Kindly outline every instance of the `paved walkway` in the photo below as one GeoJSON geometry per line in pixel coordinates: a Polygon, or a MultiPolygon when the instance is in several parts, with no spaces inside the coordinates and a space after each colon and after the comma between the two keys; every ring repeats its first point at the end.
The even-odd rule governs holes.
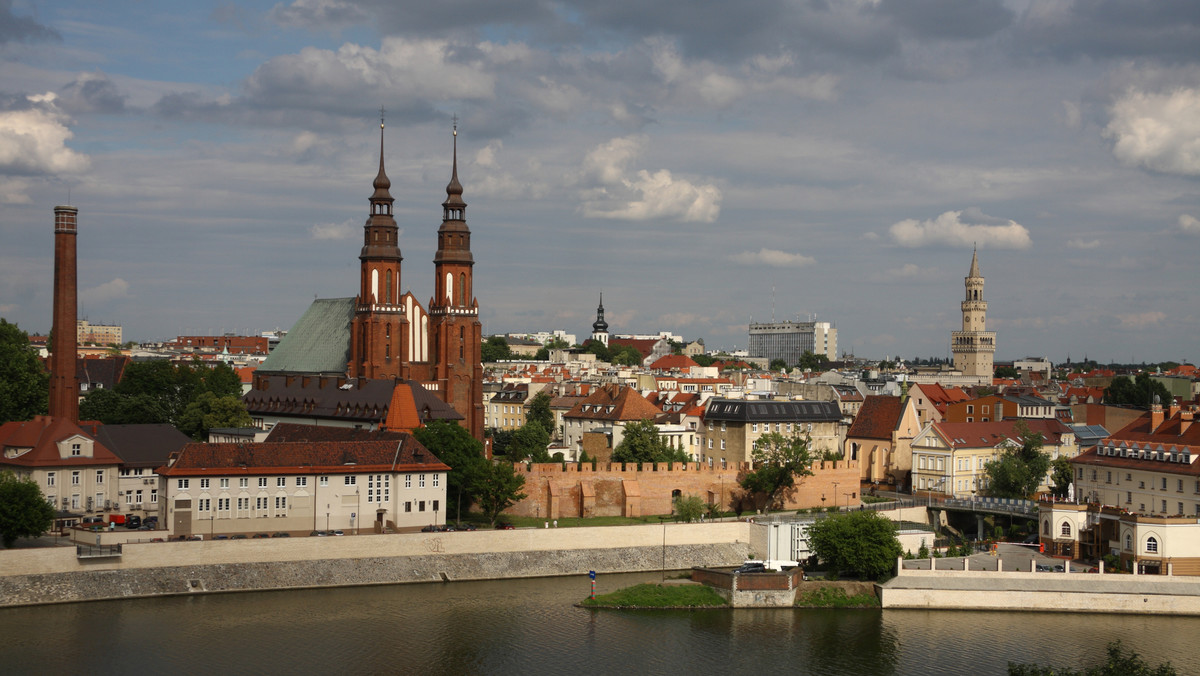
{"type": "MultiPolygon", "coordinates": [[[[1001,544],[997,546],[998,556],[987,553],[978,553],[969,557],[969,570],[997,570],[998,562],[1003,565],[1004,571],[1023,572],[1032,572],[1031,562],[1052,567],[1065,565],[1067,561],[1038,553],[1036,547],[1011,544],[1001,544]]],[[[963,570],[963,557],[951,557],[936,559],[936,570],[963,570]]],[[[929,570],[930,566],[930,559],[904,560],[904,568],[929,570]]],[[[1087,572],[1092,566],[1077,562],[1070,562],[1072,572],[1087,572]]]]}

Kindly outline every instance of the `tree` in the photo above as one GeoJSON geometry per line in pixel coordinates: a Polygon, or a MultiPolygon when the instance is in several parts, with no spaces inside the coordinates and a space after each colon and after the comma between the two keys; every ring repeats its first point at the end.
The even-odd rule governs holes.
{"type": "Polygon", "coordinates": [[[1053,460],[1051,464],[1051,480],[1052,482],[1051,491],[1054,496],[1060,499],[1066,498],[1073,481],[1073,471],[1069,460],[1065,457],[1060,457],[1053,460]]]}
{"type": "Polygon", "coordinates": [[[528,412],[526,416],[527,421],[535,421],[539,423],[546,432],[553,434],[555,430],[554,417],[550,407],[551,401],[550,395],[545,392],[538,392],[530,401],[528,412]]]}
{"type": "Polygon", "coordinates": [[[988,487],[987,491],[991,496],[1006,498],[1026,498],[1033,494],[1043,482],[1050,467],[1050,457],[1041,451],[1044,439],[1040,433],[1032,432],[1024,422],[1019,422],[1013,427],[1019,436],[1021,442],[1019,446],[1011,446],[1005,449],[999,458],[988,462],[984,469],[988,487]]]}
{"type": "Polygon", "coordinates": [[[513,433],[506,454],[511,461],[528,459],[533,462],[539,463],[550,462],[551,458],[547,451],[550,439],[548,432],[535,420],[531,420],[513,433]]]}
{"type": "Polygon", "coordinates": [[[823,354],[818,354],[807,350],[802,353],[797,365],[801,371],[817,371],[822,370],[823,366],[829,362],[828,358],[823,354]]]}
{"type": "Polygon", "coordinates": [[[758,509],[768,507],[779,499],[794,486],[796,476],[804,477],[813,473],[811,468],[814,458],[809,447],[809,439],[797,435],[788,437],[774,431],[760,437],[755,441],[752,456],[755,470],[747,473],[738,483],[753,498],[758,509]]]}
{"type": "Polygon", "coordinates": [[[613,350],[608,361],[615,365],[636,366],[642,364],[643,358],[640,352],[636,348],[626,345],[613,350]]]}
{"type": "Polygon", "coordinates": [[[5,548],[11,548],[17,539],[22,537],[31,538],[40,536],[52,526],[54,518],[54,510],[42,494],[38,485],[31,479],[19,479],[10,471],[0,472],[0,538],[5,548]]]}
{"type": "Polygon", "coordinates": [[[1108,658],[1104,664],[1091,666],[1081,671],[1066,667],[1058,668],[1008,662],[1008,676],[1177,676],[1177,672],[1168,661],[1152,668],[1135,651],[1126,651],[1119,639],[1108,644],[1106,650],[1108,658]]]}
{"type": "Polygon", "coordinates": [[[481,361],[487,363],[496,362],[513,358],[505,336],[495,335],[488,338],[481,347],[481,361]]]}
{"type": "Polygon", "coordinates": [[[487,435],[492,438],[492,456],[506,456],[513,436],[514,431],[496,428],[491,428],[487,431],[487,435]]]}
{"type": "Polygon", "coordinates": [[[472,478],[470,486],[471,493],[477,498],[481,511],[488,518],[490,525],[494,526],[499,514],[510,506],[527,497],[521,490],[525,482],[525,477],[515,473],[513,464],[505,461],[495,463],[487,463],[476,472],[472,478]]]}
{"type": "Polygon", "coordinates": [[[781,358],[775,358],[770,361],[768,368],[768,370],[773,371],[787,371],[787,364],[785,360],[781,358]]]}
{"type": "Polygon", "coordinates": [[[1162,383],[1152,379],[1149,373],[1141,372],[1132,382],[1127,376],[1119,376],[1113,379],[1108,388],[1105,389],[1104,402],[1111,405],[1123,405],[1149,409],[1154,402],[1155,395],[1162,405],[1169,405],[1174,398],[1162,383]]]}
{"type": "Polygon", "coordinates": [[[415,431],[412,436],[440,460],[451,468],[447,478],[447,514],[456,519],[469,510],[475,498],[471,488],[477,474],[485,469],[489,463],[484,459],[482,444],[472,436],[469,431],[456,423],[442,420],[433,420],[415,431]]]}
{"type": "Polygon", "coordinates": [[[994,378],[1009,379],[1018,379],[1019,375],[1016,369],[1011,366],[1000,366],[995,369],[994,374],[994,378]]]}
{"type": "Polygon", "coordinates": [[[589,339],[583,345],[584,351],[595,355],[598,361],[611,362],[611,350],[599,340],[589,339]]]}
{"type": "Polygon", "coordinates": [[[29,342],[27,333],[19,329],[17,325],[0,318],[0,423],[27,420],[38,414],[44,414],[48,408],[49,375],[29,342]]]}
{"type": "Polygon", "coordinates": [[[717,360],[714,357],[704,354],[696,355],[691,357],[699,366],[704,367],[710,366],[717,360]]]}
{"type": "Polygon", "coordinates": [[[550,352],[548,348],[542,347],[532,356],[532,360],[543,361],[548,361],[550,357],[550,352]]]}
{"type": "Polygon", "coordinates": [[[680,495],[674,499],[673,510],[677,519],[689,523],[699,520],[702,514],[704,514],[706,506],[703,500],[698,495],[680,495]]]}
{"type": "Polygon", "coordinates": [[[81,420],[99,421],[105,424],[155,424],[167,422],[167,414],[157,399],[146,394],[122,395],[111,389],[98,389],[91,392],[79,403],[79,416],[81,420]]]}
{"type": "Polygon", "coordinates": [[[685,451],[670,447],[664,438],[659,435],[658,429],[650,419],[626,423],[622,440],[613,451],[612,462],[640,463],[688,462],[690,459],[685,451]]]}
{"type": "Polygon", "coordinates": [[[181,416],[178,426],[180,431],[197,440],[204,440],[209,430],[215,428],[234,428],[251,427],[253,421],[240,399],[232,395],[218,395],[212,392],[203,392],[193,401],[188,406],[181,416]]]}
{"type": "Polygon", "coordinates": [[[879,579],[888,575],[902,554],[902,549],[896,535],[896,527],[893,522],[874,511],[856,511],[829,516],[814,523],[808,529],[810,547],[816,557],[827,565],[829,569],[838,573],[849,573],[865,579],[879,579]]]}

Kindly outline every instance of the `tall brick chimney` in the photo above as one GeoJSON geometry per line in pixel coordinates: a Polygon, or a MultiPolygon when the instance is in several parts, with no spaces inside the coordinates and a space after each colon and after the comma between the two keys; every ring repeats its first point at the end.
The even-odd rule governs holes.
{"type": "Polygon", "coordinates": [[[76,243],[78,210],[71,206],[56,206],[54,210],[55,216],[55,240],[53,318],[53,351],[50,362],[51,377],[49,395],[49,412],[51,416],[65,418],[78,423],[78,385],[76,373],[77,345],[77,266],[76,243]]]}

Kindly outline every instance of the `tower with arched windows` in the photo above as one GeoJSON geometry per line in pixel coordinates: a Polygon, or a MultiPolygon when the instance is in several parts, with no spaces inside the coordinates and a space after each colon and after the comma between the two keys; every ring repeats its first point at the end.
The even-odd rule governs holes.
{"type": "Polygon", "coordinates": [[[964,375],[978,377],[980,384],[991,384],[994,371],[995,333],[986,330],[987,303],[983,297],[984,278],[980,273],[977,257],[977,251],[974,250],[969,274],[965,279],[965,299],[961,302],[962,320],[961,330],[952,332],[952,352],[956,369],[961,371],[964,375]]]}

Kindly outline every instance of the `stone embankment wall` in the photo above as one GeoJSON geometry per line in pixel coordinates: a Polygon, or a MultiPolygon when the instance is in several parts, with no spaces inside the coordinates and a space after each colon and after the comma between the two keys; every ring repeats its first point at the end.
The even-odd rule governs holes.
{"type": "Polygon", "coordinates": [[[48,548],[0,552],[0,606],[40,604],[177,594],[531,577],[585,574],[590,570],[607,573],[736,565],[747,557],[749,524],[740,522],[679,524],[618,527],[375,535],[337,537],[154,543],[124,545],[121,558],[77,560],[74,548],[48,548]]]}
{"type": "MultiPolygon", "coordinates": [[[[517,473],[525,477],[524,491],[528,497],[505,511],[515,515],[552,519],[570,517],[615,516],[636,516],[671,513],[674,492],[683,496],[696,495],[706,503],[716,503],[726,510],[731,509],[731,500],[742,493],[737,479],[750,469],[749,464],[710,467],[704,463],[643,464],[597,463],[595,470],[590,463],[541,463],[515,466],[517,473]]],[[[850,461],[816,462],[811,476],[797,478],[795,488],[785,496],[785,509],[796,509],[838,505],[858,506],[859,463],[850,461]]]]}

